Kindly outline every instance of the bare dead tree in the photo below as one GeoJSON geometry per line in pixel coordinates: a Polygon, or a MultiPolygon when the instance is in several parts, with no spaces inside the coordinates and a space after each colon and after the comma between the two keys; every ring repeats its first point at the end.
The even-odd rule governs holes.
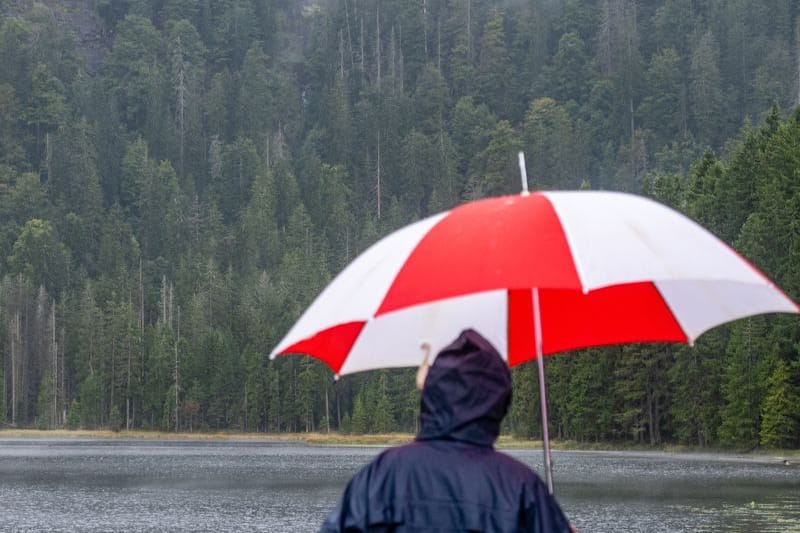
{"type": "Polygon", "coordinates": [[[16,425],[17,419],[18,391],[19,387],[19,368],[20,336],[20,315],[17,309],[10,324],[10,329],[11,383],[11,421],[12,425],[16,425]]]}
{"type": "Polygon", "coordinates": [[[359,19],[360,21],[360,68],[363,77],[365,71],[365,67],[364,58],[365,54],[364,49],[364,22],[363,17],[359,19]]]}
{"type": "Polygon", "coordinates": [[[797,76],[797,90],[795,102],[795,106],[800,106],[800,16],[797,16],[795,23],[795,45],[797,76]]]}
{"type": "Polygon", "coordinates": [[[180,339],[180,306],[177,307],[177,322],[176,329],[177,331],[174,349],[175,355],[175,366],[174,370],[175,382],[175,432],[178,432],[179,428],[179,364],[178,347],[180,339]]]}
{"type": "Polygon", "coordinates": [[[344,79],[345,72],[344,69],[344,39],[341,30],[339,32],[339,75],[340,79],[344,79]]]}
{"type": "Polygon", "coordinates": [[[422,0],[423,31],[424,53],[426,63],[428,59],[428,27],[427,4],[428,0],[422,0]]]}
{"type": "Polygon", "coordinates": [[[351,65],[351,69],[354,70],[355,66],[354,64],[353,49],[351,29],[350,22],[350,18],[348,6],[348,0],[344,0],[345,14],[348,47],[351,65]]]}
{"type": "Polygon", "coordinates": [[[382,61],[381,52],[380,20],[380,6],[379,1],[376,5],[376,73],[376,83],[379,87],[381,84],[381,65],[382,61]]]}
{"type": "Polygon", "coordinates": [[[52,389],[52,401],[51,424],[54,426],[58,425],[58,383],[59,379],[58,364],[58,345],[56,341],[56,303],[54,299],[51,306],[51,357],[52,389]]]}
{"type": "Polygon", "coordinates": [[[380,129],[378,129],[377,136],[377,157],[376,180],[376,190],[377,212],[377,219],[380,220],[381,216],[381,134],[380,129]]]}
{"type": "Polygon", "coordinates": [[[471,65],[473,61],[473,48],[471,30],[471,0],[467,0],[467,38],[468,58],[471,65]]]}
{"type": "Polygon", "coordinates": [[[441,16],[437,20],[437,69],[440,74],[442,73],[441,58],[441,16]]]}
{"type": "Polygon", "coordinates": [[[173,81],[176,99],[177,116],[179,135],[179,173],[182,180],[184,174],[184,156],[185,134],[185,119],[187,100],[189,95],[188,80],[188,64],[184,59],[180,38],[178,38],[173,56],[173,63],[174,77],[173,81]]]}
{"type": "Polygon", "coordinates": [[[401,94],[404,89],[404,58],[402,48],[402,25],[398,25],[398,65],[397,69],[398,71],[399,87],[401,94]]]}

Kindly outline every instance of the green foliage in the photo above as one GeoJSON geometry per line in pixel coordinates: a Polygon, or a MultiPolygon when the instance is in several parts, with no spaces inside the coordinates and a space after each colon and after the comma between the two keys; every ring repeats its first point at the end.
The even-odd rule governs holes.
{"type": "Polygon", "coordinates": [[[722,444],[748,449],[755,447],[758,443],[760,405],[762,403],[764,383],[761,376],[769,348],[766,344],[769,340],[765,335],[763,319],[746,319],[732,326],[731,340],[728,344],[726,362],[724,369],[722,388],[724,403],[720,411],[721,423],[719,429],[719,437],[722,444]]]}
{"type": "Polygon", "coordinates": [[[0,367],[0,424],[5,423],[7,419],[6,387],[6,383],[5,378],[4,371],[2,367],[0,367]]]}
{"type": "MultiPolygon", "coordinates": [[[[800,296],[800,115],[784,116],[797,99],[792,1],[542,2],[433,1],[330,2],[302,11],[290,2],[97,1],[83,6],[18,2],[0,18],[0,364],[0,418],[21,425],[174,428],[185,430],[239,428],[249,431],[415,431],[419,397],[410,371],[371,372],[333,383],[325,366],[298,358],[263,359],[328,281],[360,252],[396,227],[470,199],[519,192],[517,150],[525,150],[532,189],[596,188],[642,192],[689,215],[746,256],[797,301],[800,296]],[[107,56],[75,36],[70,20],[97,21],[92,33],[114,41],[107,56]],[[9,366],[12,343],[27,369],[12,380],[9,366]],[[54,344],[58,371],[49,370],[54,344]]],[[[796,346],[800,333],[796,319],[767,317],[709,332],[692,347],[632,346],[566,354],[546,360],[552,434],[558,438],[741,447],[798,446],[796,346]]],[[[515,396],[505,429],[522,437],[540,436],[536,371],[530,363],[514,370],[515,396]]]]}
{"type": "Polygon", "coordinates": [[[517,182],[509,179],[517,167],[514,157],[521,147],[521,143],[516,132],[508,121],[500,120],[489,134],[488,144],[484,150],[478,154],[478,163],[475,173],[471,175],[464,194],[466,200],[472,200],[504,193],[509,193],[514,189],[517,182]]]}
{"type": "Polygon", "coordinates": [[[50,71],[46,65],[40,63],[35,66],[32,76],[31,91],[28,109],[25,114],[27,123],[36,128],[38,138],[44,130],[52,130],[62,124],[66,117],[66,110],[64,88],[60,81],[50,71]]]}
{"type": "Polygon", "coordinates": [[[687,113],[686,90],[681,62],[681,58],[676,50],[672,48],[666,48],[652,57],[646,76],[648,85],[651,89],[651,93],[644,97],[639,107],[639,112],[646,127],[653,131],[660,143],[677,138],[687,131],[687,113]]]}
{"type": "Polygon", "coordinates": [[[352,413],[352,418],[349,423],[350,429],[350,433],[358,435],[366,433],[369,427],[369,421],[363,393],[356,397],[352,413]]]}
{"type": "Polygon", "coordinates": [[[701,136],[713,142],[718,140],[716,133],[719,129],[719,119],[722,106],[722,99],[721,76],[719,68],[719,51],[717,43],[712,32],[708,31],[701,38],[691,56],[690,69],[690,109],[696,129],[701,136]]]}
{"type": "Polygon", "coordinates": [[[590,350],[573,356],[577,358],[575,362],[575,370],[570,377],[569,388],[571,394],[566,406],[565,420],[567,432],[579,441],[593,440],[598,441],[611,435],[613,412],[613,397],[605,393],[612,384],[613,368],[613,362],[609,354],[596,350],[590,350]]]}
{"type": "Polygon", "coordinates": [[[113,405],[110,412],[109,417],[109,426],[111,430],[115,432],[119,432],[121,428],[122,422],[122,417],[118,405],[113,405]]]}
{"type": "Polygon", "coordinates": [[[80,405],[77,399],[73,399],[68,410],[66,424],[67,429],[79,429],[81,425],[81,410],[80,405]]]}
{"type": "Polygon", "coordinates": [[[80,423],[81,427],[92,429],[98,427],[103,424],[103,418],[101,408],[102,381],[99,374],[91,374],[80,384],[78,398],[80,409],[80,423]]]}
{"type": "Polygon", "coordinates": [[[675,437],[679,442],[703,447],[715,442],[717,429],[720,423],[718,409],[721,399],[721,369],[724,364],[724,347],[726,339],[719,329],[706,334],[691,348],[681,348],[676,353],[674,365],[667,371],[672,391],[672,401],[669,408],[673,421],[675,437]]]}
{"type": "Polygon", "coordinates": [[[581,132],[582,128],[580,124],[573,121],[566,108],[551,98],[541,98],[532,102],[525,116],[523,137],[529,177],[533,189],[549,189],[555,187],[577,188],[586,174],[588,162],[585,150],[585,139],[581,132]]]}
{"type": "Polygon", "coordinates": [[[792,384],[792,377],[789,364],[782,360],[778,360],[775,364],[774,368],[767,381],[767,392],[762,403],[761,409],[762,423],[760,431],[760,444],[765,447],[778,448],[788,448],[796,446],[800,435],[800,417],[797,412],[797,406],[800,402],[800,398],[792,384]]]}
{"type": "Polygon", "coordinates": [[[377,382],[373,393],[371,394],[372,398],[369,404],[371,408],[369,428],[371,432],[380,433],[387,433],[396,430],[396,424],[394,418],[390,394],[387,371],[383,370],[379,374],[377,382]]]}
{"type": "Polygon", "coordinates": [[[109,67],[114,75],[109,81],[123,118],[131,131],[144,127],[148,119],[153,119],[154,105],[159,101],[149,98],[154,95],[154,90],[163,80],[164,73],[159,65],[163,64],[164,46],[163,37],[147,18],[136,15],[128,15],[118,25],[115,39],[109,61],[109,67]]]}
{"type": "Polygon", "coordinates": [[[24,275],[39,285],[43,285],[53,293],[56,293],[65,286],[67,270],[69,262],[69,253],[60,241],[55,229],[50,222],[34,218],[26,222],[13,245],[8,263],[12,273],[24,275]]]}
{"type": "Polygon", "coordinates": [[[552,76],[551,82],[553,86],[549,94],[556,95],[563,101],[571,100],[576,103],[585,101],[591,86],[589,81],[595,76],[584,42],[578,33],[574,32],[563,33],[559,40],[557,51],[553,59],[552,76]]]}
{"type": "Polygon", "coordinates": [[[346,413],[342,419],[340,428],[340,432],[344,434],[350,434],[352,431],[351,421],[348,413],[346,413]]]}
{"type": "Polygon", "coordinates": [[[477,88],[481,101],[498,110],[498,115],[505,116],[509,110],[509,88],[511,69],[510,59],[506,46],[506,38],[503,27],[504,17],[502,12],[498,12],[486,23],[480,42],[476,73],[477,88]]]}
{"type": "Polygon", "coordinates": [[[48,373],[41,381],[39,388],[39,392],[37,401],[36,418],[36,424],[38,429],[51,429],[55,423],[53,409],[53,380],[48,373]]]}
{"type": "MultiPolygon", "coordinates": [[[[541,418],[539,414],[539,407],[538,378],[535,362],[530,362],[512,369],[513,393],[509,416],[509,421],[513,434],[519,438],[533,438],[541,435],[541,418]]],[[[546,361],[546,365],[550,370],[550,361],[546,361]]],[[[550,401],[552,405],[552,395],[550,401]]]]}

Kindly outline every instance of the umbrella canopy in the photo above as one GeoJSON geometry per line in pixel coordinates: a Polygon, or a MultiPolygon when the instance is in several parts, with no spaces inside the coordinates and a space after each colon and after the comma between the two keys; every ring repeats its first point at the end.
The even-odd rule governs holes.
{"type": "Polygon", "coordinates": [[[322,360],[338,375],[376,368],[415,366],[423,361],[422,342],[436,354],[465,328],[472,327],[489,339],[511,366],[542,355],[585,347],[635,342],[691,342],[707,330],[725,322],[760,313],[800,311],[797,305],[753,266],[708,231],[681,214],[649,199],[622,193],[581,191],[577,192],[545,192],[487,199],[468,203],[404,227],[369,248],[336,277],[316,299],[271,354],[304,353],[322,360]]]}

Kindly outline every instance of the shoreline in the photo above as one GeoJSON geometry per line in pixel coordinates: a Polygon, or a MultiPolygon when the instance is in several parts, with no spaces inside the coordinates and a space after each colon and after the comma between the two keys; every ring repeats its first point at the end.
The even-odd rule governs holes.
{"type": "MultiPolygon", "coordinates": [[[[30,439],[53,440],[57,439],[142,440],[251,441],[255,442],[298,443],[315,446],[376,446],[381,447],[402,445],[413,440],[415,435],[408,433],[357,435],[347,435],[336,433],[270,433],[214,432],[172,432],[137,430],[115,432],[111,430],[73,430],[59,429],[51,430],[0,428],[0,439],[30,439]]],[[[743,450],[670,444],[656,446],[614,443],[589,443],[573,441],[552,441],[551,446],[554,451],[644,453],[652,452],[661,453],[712,455],[723,455],[753,458],[772,458],[778,461],[787,460],[795,464],[800,463],[800,449],[765,449],[743,450]]],[[[497,449],[542,449],[542,440],[522,440],[503,434],[496,443],[497,449]]]]}

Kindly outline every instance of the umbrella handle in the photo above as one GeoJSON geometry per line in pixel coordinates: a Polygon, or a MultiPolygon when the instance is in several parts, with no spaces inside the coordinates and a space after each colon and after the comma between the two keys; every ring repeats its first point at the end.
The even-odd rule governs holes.
{"type": "Polygon", "coordinates": [[[423,389],[430,365],[429,363],[429,359],[431,351],[431,345],[427,342],[422,342],[420,347],[424,354],[424,358],[417,371],[416,378],[416,385],[419,390],[423,389]]]}

